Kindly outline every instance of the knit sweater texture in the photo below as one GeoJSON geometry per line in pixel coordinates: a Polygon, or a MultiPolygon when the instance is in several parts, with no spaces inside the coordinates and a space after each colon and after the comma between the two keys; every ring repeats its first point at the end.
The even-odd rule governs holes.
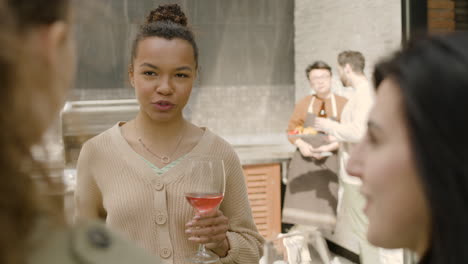
{"type": "Polygon", "coordinates": [[[152,253],[162,258],[164,263],[186,263],[186,256],[197,250],[198,244],[190,241],[185,233],[185,224],[193,218],[194,210],[185,199],[184,194],[190,190],[190,182],[186,179],[191,175],[183,172],[189,159],[202,155],[207,155],[223,159],[226,173],[226,186],[225,196],[220,208],[224,215],[229,218],[229,230],[227,234],[230,249],[226,257],[221,258],[221,263],[257,264],[262,254],[263,238],[258,232],[254,222],[248,198],[244,174],[238,157],[230,144],[205,128],[204,134],[197,144],[180,163],[162,175],[157,175],[154,171],[130,146],[121,133],[120,124],[117,124],[110,129],[84,143],[79,158],[77,168],[77,183],[75,193],[75,220],[99,218],[104,219],[109,228],[124,235],[152,253]]]}

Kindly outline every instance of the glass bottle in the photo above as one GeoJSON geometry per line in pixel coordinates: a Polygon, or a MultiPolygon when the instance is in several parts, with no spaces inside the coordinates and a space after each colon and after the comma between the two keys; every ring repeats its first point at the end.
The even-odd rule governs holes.
{"type": "Polygon", "coordinates": [[[328,116],[325,108],[325,101],[323,101],[318,114],[318,117],[325,118],[329,117],[328,116]]]}

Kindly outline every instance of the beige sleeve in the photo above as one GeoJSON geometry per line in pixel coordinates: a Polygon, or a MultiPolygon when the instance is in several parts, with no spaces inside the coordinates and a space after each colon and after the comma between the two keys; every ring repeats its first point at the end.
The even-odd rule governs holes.
{"type": "Polygon", "coordinates": [[[254,222],[250,205],[248,198],[245,177],[239,160],[236,153],[231,149],[225,158],[226,178],[226,191],[225,196],[220,208],[223,213],[229,220],[229,229],[227,235],[230,246],[227,256],[221,259],[221,263],[258,264],[262,254],[264,240],[258,231],[254,222]]]}
{"type": "Polygon", "coordinates": [[[76,185],[74,195],[75,205],[74,222],[82,220],[96,219],[100,218],[103,219],[104,211],[102,203],[102,197],[101,192],[95,180],[93,173],[93,164],[95,160],[95,152],[89,143],[85,143],[83,146],[78,159],[77,166],[77,174],[76,185]]]}
{"type": "MultiPolygon", "coordinates": [[[[289,132],[293,130],[298,126],[303,126],[305,121],[305,117],[307,113],[309,105],[311,100],[311,96],[307,96],[297,103],[289,121],[288,126],[287,132],[289,132]]],[[[288,138],[288,139],[293,145],[297,138],[296,138],[288,138]]]]}
{"type": "Polygon", "coordinates": [[[348,111],[347,115],[352,116],[352,120],[341,120],[341,123],[335,122],[330,122],[329,127],[324,131],[337,138],[338,141],[342,142],[355,143],[359,142],[367,131],[367,126],[368,116],[371,108],[373,104],[373,98],[369,95],[363,94],[358,96],[354,96],[352,100],[356,100],[350,104],[350,101],[347,101],[348,107],[345,106],[344,111],[348,111]],[[349,107],[353,105],[353,108],[349,107]]]}

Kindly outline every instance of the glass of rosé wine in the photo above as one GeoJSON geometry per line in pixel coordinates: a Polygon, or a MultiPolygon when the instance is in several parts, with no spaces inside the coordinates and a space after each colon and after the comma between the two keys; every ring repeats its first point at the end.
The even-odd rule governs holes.
{"type": "MultiPolygon", "coordinates": [[[[225,170],[223,160],[209,157],[189,158],[185,177],[189,182],[189,186],[185,192],[185,196],[188,202],[197,212],[202,213],[217,209],[224,197],[225,189],[225,170]]],[[[206,249],[204,244],[200,244],[197,252],[193,255],[188,257],[188,260],[192,263],[214,263],[219,261],[219,257],[212,252],[206,249]]]]}

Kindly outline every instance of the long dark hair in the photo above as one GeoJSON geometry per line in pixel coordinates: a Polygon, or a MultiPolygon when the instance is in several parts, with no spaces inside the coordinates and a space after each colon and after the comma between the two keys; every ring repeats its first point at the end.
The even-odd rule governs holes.
{"type": "MultiPolygon", "coordinates": [[[[32,119],[35,115],[23,115],[29,108],[23,97],[32,89],[41,89],[45,87],[23,87],[18,84],[18,78],[30,78],[34,80],[41,76],[42,72],[29,72],[25,75],[22,70],[23,65],[17,61],[18,55],[22,53],[22,36],[34,27],[51,24],[57,21],[65,20],[68,15],[69,0],[5,0],[0,2],[0,18],[2,22],[0,26],[0,85],[1,89],[0,104],[0,166],[1,170],[0,199],[0,225],[2,229],[0,237],[0,263],[26,263],[30,247],[29,240],[39,217],[44,212],[43,203],[39,201],[35,183],[32,178],[33,174],[40,176],[47,181],[47,172],[39,161],[35,160],[31,151],[32,144],[41,136],[42,130],[37,127],[38,121],[32,119]]],[[[30,63],[35,63],[32,57],[30,63]]]]}
{"type": "Polygon", "coordinates": [[[26,30],[32,26],[52,24],[53,23],[62,20],[66,20],[69,14],[70,0],[42,0],[44,1],[36,0],[6,0],[8,6],[13,13],[13,15],[19,28],[26,30]]]}
{"type": "Polygon", "coordinates": [[[432,224],[431,229],[429,250],[423,259],[423,263],[451,264],[462,263],[468,263],[467,239],[468,235],[468,82],[468,33],[454,33],[449,35],[431,37],[412,44],[391,58],[377,65],[375,69],[374,80],[376,88],[385,78],[392,78],[400,85],[403,102],[402,107],[404,111],[413,151],[426,196],[430,206],[432,224]]]}

